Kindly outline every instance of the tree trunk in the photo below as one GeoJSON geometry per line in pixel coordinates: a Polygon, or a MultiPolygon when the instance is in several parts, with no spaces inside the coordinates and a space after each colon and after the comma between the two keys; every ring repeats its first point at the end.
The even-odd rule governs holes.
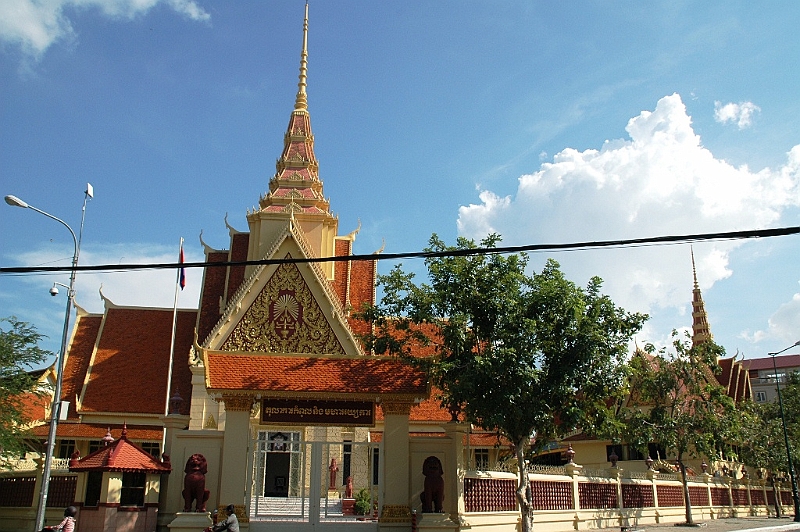
{"type": "Polygon", "coordinates": [[[683,494],[684,498],[685,506],[685,516],[687,525],[695,525],[692,517],[692,511],[690,498],[688,486],[688,481],[687,476],[686,467],[679,454],[678,460],[682,481],[683,494]]]}
{"type": "Polygon", "coordinates": [[[518,486],[516,492],[516,497],[520,508],[521,518],[521,532],[532,532],[533,528],[533,507],[531,499],[530,484],[528,477],[527,465],[524,458],[525,452],[525,447],[524,442],[520,442],[514,447],[518,465],[518,486]]]}

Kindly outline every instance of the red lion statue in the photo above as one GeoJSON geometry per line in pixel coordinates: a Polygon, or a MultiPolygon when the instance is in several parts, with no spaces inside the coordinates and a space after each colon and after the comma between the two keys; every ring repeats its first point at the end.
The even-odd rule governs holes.
{"type": "Polygon", "coordinates": [[[434,512],[438,513],[442,512],[442,504],[444,497],[444,491],[443,468],[440,460],[435,456],[428,456],[423,463],[424,489],[420,496],[422,504],[422,510],[425,514],[434,512]]]}
{"type": "Polygon", "coordinates": [[[196,500],[196,512],[206,512],[206,503],[210,495],[210,491],[205,489],[205,475],[208,469],[206,458],[201,454],[193,454],[188,460],[185,467],[184,489],[182,493],[184,500],[184,512],[192,512],[192,502],[196,500]]]}

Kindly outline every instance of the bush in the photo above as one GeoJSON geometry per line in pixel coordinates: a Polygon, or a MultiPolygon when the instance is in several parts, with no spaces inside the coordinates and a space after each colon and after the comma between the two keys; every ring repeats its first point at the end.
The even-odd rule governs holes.
{"type": "Polygon", "coordinates": [[[362,488],[356,495],[355,499],[354,508],[354,513],[358,515],[366,515],[370,513],[372,508],[372,504],[370,492],[366,488],[362,488]]]}

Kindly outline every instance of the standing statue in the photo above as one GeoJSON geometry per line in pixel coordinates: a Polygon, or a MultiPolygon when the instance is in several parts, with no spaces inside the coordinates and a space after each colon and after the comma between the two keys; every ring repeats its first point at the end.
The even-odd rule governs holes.
{"type": "Polygon", "coordinates": [[[205,489],[205,476],[208,470],[207,461],[202,454],[193,454],[188,460],[185,467],[184,489],[182,493],[184,501],[184,512],[192,512],[192,502],[195,501],[195,512],[206,512],[206,503],[210,495],[210,491],[205,489]]]}
{"type": "Polygon", "coordinates": [[[442,513],[442,505],[444,497],[444,491],[443,468],[441,462],[437,456],[428,456],[423,463],[424,489],[420,496],[423,513],[442,513]]]}
{"type": "Polygon", "coordinates": [[[339,470],[336,458],[332,456],[330,465],[328,469],[330,474],[329,485],[328,490],[336,490],[336,481],[337,473],[339,470]]]}

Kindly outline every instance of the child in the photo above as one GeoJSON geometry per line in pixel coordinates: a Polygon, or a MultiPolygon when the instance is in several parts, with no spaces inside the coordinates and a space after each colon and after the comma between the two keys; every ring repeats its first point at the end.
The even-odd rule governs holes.
{"type": "Polygon", "coordinates": [[[78,510],[75,506],[70,506],[65,509],[64,514],[64,518],[60,524],[56,526],[51,528],[51,530],[61,532],[74,532],[76,523],[75,516],[78,510]]]}

